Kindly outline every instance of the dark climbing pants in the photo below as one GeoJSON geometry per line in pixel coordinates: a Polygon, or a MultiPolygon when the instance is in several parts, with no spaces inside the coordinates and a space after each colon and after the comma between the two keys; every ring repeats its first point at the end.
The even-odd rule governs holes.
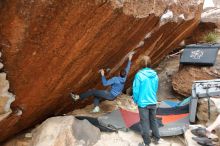
{"type": "Polygon", "coordinates": [[[80,99],[84,99],[91,96],[94,96],[94,105],[97,106],[99,105],[101,99],[114,100],[115,98],[114,94],[113,96],[109,91],[103,90],[92,89],[88,90],[89,91],[83,93],[79,95],[80,97],[80,99]]]}
{"type": "Polygon", "coordinates": [[[150,134],[150,128],[152,131],[152,138],[153,138],[158,141],[160,138],[158,127],[158,126],[156,118],[156,105],[148,105],[148,106],[144,108],[138,107],[139,111],[140,119],[140,126],[142,134],[142,138],[143,138],[145,144],[148,145],[151,143],[150,134]]]}

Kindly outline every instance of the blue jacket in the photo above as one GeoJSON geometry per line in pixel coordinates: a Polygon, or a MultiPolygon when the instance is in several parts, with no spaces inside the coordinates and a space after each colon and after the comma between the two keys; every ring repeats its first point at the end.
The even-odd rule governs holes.
{"type": "Polygon", "coordinates": [[[144,68],[139,71],[138,72],[135,76],[135,78],[133,84],[133,99],[136,104],[140,107],[145,107],[148,105],[157,104],[157,100],[158,82],[159,80],[156,72],[153,70],[149,68],[144,68]]]}
{"type": "Polygon", "coordinates": [[[111,78],[112,79],[106,80],[105,76],[102,76],[102,82],[104,86],[108,86],[111,85],[111,89],[110,93],[115,97],[121,94],[124,87],[125,82],[127,77],[127,75],[130,69],[131,63],[131,61],[128,61],[128,63],[125,69],[126,73],[126,76],[123,78],[119,76],[111,78]]]}

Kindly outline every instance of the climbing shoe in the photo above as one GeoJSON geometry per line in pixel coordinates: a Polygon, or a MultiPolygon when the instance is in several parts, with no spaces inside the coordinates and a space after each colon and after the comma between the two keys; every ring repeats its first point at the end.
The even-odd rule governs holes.
{"type": "Polygon", "coordinates": [[[75,101],[79,99],[80,98],[79,95],[71,93],[70,94],[71,96],[74,100],[75,101]]]}

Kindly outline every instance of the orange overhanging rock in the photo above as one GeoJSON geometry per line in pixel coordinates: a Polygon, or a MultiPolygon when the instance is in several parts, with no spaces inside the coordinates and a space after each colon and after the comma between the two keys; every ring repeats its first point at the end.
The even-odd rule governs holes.
{"type": "Polygon", "coordinates": [[[148,1],[150,0],[135,1],[127,0],[123,1],[115,0],[67,0],[63,1],[55,0],[9,0],[0,2],[0,43],[5,71],[10,84],[10,91],[17,96],[11,107],[13,111],[11,115],[0,122],[0,141],[3,141],[19,132],[36,124],[51,116],[72,110],[75,108],[82,107],[88,103],[82,102],[73,103],[68,94],[72,91],[79,93],[93,87],[101,87],[100,77],[98,73],[99,68],[112,68],[110,75],[117,74],[117,72],[126,62],[126,55],[131,51],[136,51],[133,61],[131,71],[129,75],[127,85],[131,82],[133,75],[137,68],[136,61],[140,55],[145,54],[151,56],[154,65],[157,64],[197,27],[199,22],[203,3],[199,0],[184,0],[180,2],[157,0],[148,1]],[[22,115],[18,115],[18,111],[22,111],[22,115]]]}

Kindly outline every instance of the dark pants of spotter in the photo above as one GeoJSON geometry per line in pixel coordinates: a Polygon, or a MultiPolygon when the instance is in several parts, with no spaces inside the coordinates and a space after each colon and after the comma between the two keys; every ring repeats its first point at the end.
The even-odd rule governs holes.
{"type": "Polygon", "coordinates": [[[145,144],[149,145],[151,143],[150,134],[150,128],[152,131],[152,138],[153,138],[158,141],[160,138],[158,127],[157,121],[156,118],[156,105],[148,105],[148,106],[144,108],[138,107],[139,111],[140,119],[140,126],[142,134],[142,138],[143,138],[145,144]]]}
{"type": "Polygon", "coordinates": [[[91,96],[94,96],[94,105],[97,106],[99,105],[101,99],[114,100],[115,98],[114,94],[113,96],[109,91],[103,90],[92,89],[88,90],[89,91],[83,93],[79,95],[80,97],[80,99],[84,99],[91,96]]]}

